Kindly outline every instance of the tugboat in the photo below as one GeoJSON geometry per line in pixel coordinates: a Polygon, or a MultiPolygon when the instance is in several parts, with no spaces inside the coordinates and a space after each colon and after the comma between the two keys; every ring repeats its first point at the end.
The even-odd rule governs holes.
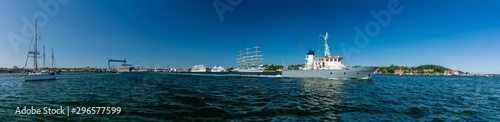
{"type": "Polygon", "coordinates": [[[369,79],[374,73],[378,67],[369,66],[365,66],[347,67],[342,64],[343,57],[339,56],[331,56],[330,54],[329,47],[327,42],[328,38],[328,31],[324,36],[320,34],[320,37],[323,37],[324,41],[325,50],[324,51],[324,57],[320,57],[316,58],[314,56],[315,52],[310,49],[306,56],[306,61],[303,68],[300,70],[282,70],[282,77],[287,77],[310,78],[325,78],[348,79],[369,79]]]}

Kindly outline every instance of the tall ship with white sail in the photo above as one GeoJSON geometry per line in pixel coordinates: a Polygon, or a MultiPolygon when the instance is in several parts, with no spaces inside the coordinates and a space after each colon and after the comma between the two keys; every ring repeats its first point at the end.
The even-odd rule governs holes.
{"type": "MultiPolygon", "coordinates": [[[[56,79],[56,72],[52,71],[49,71],[48,68],[43,69],[45,68],[40,69],[38,68],[38,64],[37,59],[38,59],[40,54],[37,48],[38,48],[38,34],[37,19],[35,19],[34,41],[33,51],[31,50],[31,46],[28,53],[28,57],[26,58],[33,58],[33,69],[31,70],[27,73],[23,73],[24,81],[28,81],[45,80],[52,80],[56,79]]],[[[44,50],[43,59],[44,57],[43,67],[45,67],[45,52],[44,50]]],[[[53,51],[52,53],[52,62],[55,62],[54,61],[53,51]]],[[[25,67],[27,66],[27,61],[29,60],[26,60],[25,67]]],[[[54,63],[52,63],[52,70],[53,68],[54,63]]]]}
{"type": "Polygon", "coordinates": [[[240,50],[239,53],[239,58],[237,58],[238,67],[233,70],[233,72],[264,72],[264,68],[262,67],[263,66],[258,64],[263,61],[263,55],[260,55],[261,51],[258,49],[261,47],[256,46],[254,47],[252,47],[256,50],[252,51],[251,50],[252,48],[245,48],[245,53],[242,53],[244,52],[240,50]]]}
{"type": "Polygon", "coordinates": [[[315,52],[310,49],[306,56],[306,61],[303,68],[300,70],[282,70],[282,77],[299,77],[320,78],[329,78],[352,79],[369,79],[379,67],[367,66],[347,67],[342,64],[343,57],[339,56],[331,56],[330,53],[328,44],[327,39],[328,41],[328,32],[324,35],[319,35],[323,38],[325,47],[324,52],[324,57],[314,57],[315,52]]]}

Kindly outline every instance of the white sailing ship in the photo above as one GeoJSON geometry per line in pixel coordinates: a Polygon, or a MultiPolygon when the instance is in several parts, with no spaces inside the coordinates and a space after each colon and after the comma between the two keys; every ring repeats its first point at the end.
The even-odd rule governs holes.
{"type": "Polygon", "coordinates": [[[235,72],[264,72],[264,69],[261,64],[260,66],[259,63],[260,62],[263,60],[262,55],[259,55],[261,51],[257,50],[261,47],[256,46],[254,47],[252,47],[256,50],[251,52],[250,51],[251,48],[245,48],[245,52],[243,55],[243,51],[240,50],[239,53],[239,58],[237,58],[237,62],[239,65],[240,66],[236,68],[232,71],[235,72]]]}

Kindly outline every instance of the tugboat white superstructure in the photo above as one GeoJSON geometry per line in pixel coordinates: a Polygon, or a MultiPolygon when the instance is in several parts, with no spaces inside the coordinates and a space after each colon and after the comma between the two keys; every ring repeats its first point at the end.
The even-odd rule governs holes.
{"type": "Polygon", "coordinates": [[[328,41],[328,33],[325,35],[320,35],[325,40],[324,44],[325,48],[324,53],[325,57],[320,57],[318,58],[314,57],[314,51],[310,50],[309,51],[306,56],[306,61],[303,68],[300,70],[286,70],[282,71],[282,77],[305,77],[328,78],[351,79],[369,79],[372,75],[377,69],[378,67],[367,66],[349,67],[343,65],[342,63],[343,57],[339,56],[331,56],[330,53],[328,44],[327,39],[328,41]]]}

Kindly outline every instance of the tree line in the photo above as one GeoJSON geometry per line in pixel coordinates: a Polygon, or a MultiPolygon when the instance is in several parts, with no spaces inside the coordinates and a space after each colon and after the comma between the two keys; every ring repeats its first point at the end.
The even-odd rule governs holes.
{"type": "MultiPolygon", "coordinates": [[[[395,73],[396,70],[403,70],[404,73],[411,73],[409,72],[418,73],[444,73],[447,71],[451,71],[452,69],[444,67],[439,65],[428,64],[426,65],[421,65],[416,67],[400,66],[396,65],[384,66],[379,67],[378,71],[376,72],[381,73],[395,73]]],[[[460,71],[458,72],[462,73],[464,72],[460,71]]]]}

